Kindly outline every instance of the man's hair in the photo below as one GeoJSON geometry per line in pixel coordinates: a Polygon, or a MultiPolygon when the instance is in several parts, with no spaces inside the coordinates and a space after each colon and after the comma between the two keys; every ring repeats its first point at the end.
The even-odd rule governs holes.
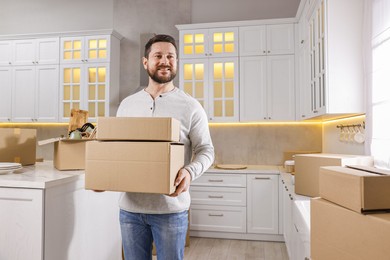
{"type": "Polygon", "coordinates": [[[173,37],[169,35],[158,34],[153,37],[147,42],[145,46],[144,57],[147,58],[151,50],[151,46],[155,43],[160,42],[166,42],[170,43],[175,47],[176,53],[177,55],[177,47],[175,43],[175,41],[173,37]]]}

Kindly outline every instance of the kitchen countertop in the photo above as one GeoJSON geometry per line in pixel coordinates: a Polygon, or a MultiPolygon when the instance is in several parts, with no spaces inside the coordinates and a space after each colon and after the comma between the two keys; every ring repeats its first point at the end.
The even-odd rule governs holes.
{"type": "Polygon", "coordinates": [[[261,174],[279,174],[280,170],[278,166],[266,165],[244,165],[248,167],[245,169],[239,170],[223,169],[215,168],[215,166],[210,167],[206,172],[209,173],[227,173],[240,174],[238,173],[244,174],[248,173],[261,174]]]}
{"type": "Polygon", "coordinates": [[[84,170],[60,171],[53,167],[53,161],[47,161],[45,162],[37,162],[35,165],[25,166],[21,169],[12,173],[5,174],[0,176],[0,187],[25,188],[40,189],[44,189],[52,187],[66,183],[80,178],[84,178],[84,170]]]}

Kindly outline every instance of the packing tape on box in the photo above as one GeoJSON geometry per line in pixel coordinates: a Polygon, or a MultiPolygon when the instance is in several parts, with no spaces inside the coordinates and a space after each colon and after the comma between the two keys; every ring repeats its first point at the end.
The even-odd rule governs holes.
{"type": "Polygon", "coordinates": [[[21,133],[21,128],[15,128],[14,131],[14,135],[20,135],[21,133]]]}

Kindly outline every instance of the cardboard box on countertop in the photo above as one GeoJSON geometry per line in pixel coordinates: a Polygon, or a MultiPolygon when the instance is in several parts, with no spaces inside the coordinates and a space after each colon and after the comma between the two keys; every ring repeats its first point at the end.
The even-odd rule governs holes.
{"type": "Polygon", "coordinates": [[[158,141],[179,142],[180,138],[180,122],[174,118],[166,117],[98,117],[97,122],[97,140],[135,140],[150,141],[148,140],[158,141]]]}
{"type": "Polygon", "coordinates": [[[353,155],[337,154],[330,154],[320,153],[318,154],[299,154],[295,155],[295,193],[302,195],[308,196],[315,197],[319,196],[319,170],[321,166],[335,166],[356,165],[373,166],[373,158],[370,156],[353,155]]]}
{"type": "Polygon", "coordinates": [[[321,151],[310,151],[296,150],[292,150],[290,151],[284,151],[283,154],[283,163],[288,160],[294,160],[295,156],[295,155],[300,154],[308,154],[317,153],[321,153],[321,151]]]}
{"type": "Polygon", "coordinates": [[[23,165],[31,165],[35,164],[36,160],[36,137],[37,133],[36,129],[7,128],[0,128],[0,162],[11,162],[20,163],[23,165]]]}
{"type": "Polygon", "coordinates": [[[85,189],[98,190],[149,193],[170,194],[175,191],[174,181],[178,172],[184,165],[184,144],[165,142],[146,142],[112,141],[93,141],[87,143],[86,152],[85,185],[85,189]]]}
{"type": "Polygon", "coordinates": [[[337,166],[330,166],[326,167],[321,167],[319,174],[319,193],[320,197],[337,204],[355,211],[359,213],[368,211],[390,209],[390,171],[387,171],[387,174],[380,170],[373,167],[361,167],[357,166],[358,169],[354,169],[337,166]],[[369,170],[373,172],[364,171],[363,169],[369,170]]]}
{"type": "Polygon", "coordinates": [[[316,260],[350,260],[363,259],[367,260],[380,259],[390,259],[390,213],[372,214],[364,215],[335,204],[321,198],[311,199],[311,240],[310,244],[311,248],[311,259],[316,260]]]}

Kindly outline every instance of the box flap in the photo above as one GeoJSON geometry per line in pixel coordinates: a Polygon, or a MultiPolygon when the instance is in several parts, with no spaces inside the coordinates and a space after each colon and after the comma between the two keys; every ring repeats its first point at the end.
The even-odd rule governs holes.
{"type": "Polygon", "coordinates": [[[373,166],[369,166],[355,165],[346,165],[346,167],[357,170],[361,170],[362,171],[379,175],[390,175],[390,171],[388,170],[380,169],[373,166]]]}

